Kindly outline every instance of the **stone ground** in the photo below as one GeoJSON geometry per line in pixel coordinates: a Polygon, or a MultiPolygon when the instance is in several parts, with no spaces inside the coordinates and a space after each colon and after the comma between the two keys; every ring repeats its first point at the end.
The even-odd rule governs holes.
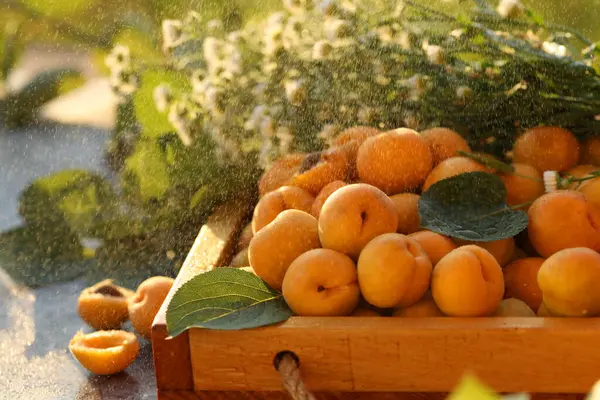
{"type": "MultiPolygon", "coordinates": [[[[135,363],[122,374],[108,378],[92,376],[75,361],[67,349],[69,341],[78,330],[90,331],[78,317],[75,306],[77,297],[86,284],[81,280],[41,287],[35,290],[17,285],[0,266],[0,400],[49,400],[156,399],[151,344],[141,339],[140,355],[135,363]]],[[[79,54],[57,51],[47,52],[38,49],[27,54],[9,83],[18,86],[38,70],[53,65],[82,65],[91,80],[84,87],[50,103],[41,113],[51,122],[23,130],[8,131],[0,124],[0,233],[21,224],[17,211],[17,195],[32,179],[66,168],[84,168],[103,172],[102,151],[108,138],[108,131],[114,122],[114,99],[105,79],[96,76],[86,59],[79,54]]],[[[124,329],[132,330],[127,324],[124,329]]]]}

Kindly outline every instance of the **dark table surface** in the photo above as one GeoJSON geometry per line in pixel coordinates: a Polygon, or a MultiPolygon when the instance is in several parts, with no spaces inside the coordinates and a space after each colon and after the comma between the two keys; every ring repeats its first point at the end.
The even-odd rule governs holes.
{"type": "MultiPolygon", "coordinates": [[[[76,399],[81,400],[112,399],[156,399],[151,344],[140,338],[140,355],[134,364],[123,373],[110,377],[99,377],[91,375],[77,363],[68,351],[68,342],[78,330],[91,331],[76,314],[76,301],[80,291],[88,285],[83,279],[53,284],[33,289],[20,285],[13,280],[0,263],[0,399],[13,400],[25,399],[32,400],[76,399]]],[[[19,225],[20,221],[17,211],[17,195],[33,178],[66,168],[86,168],[94,170],[102,170],[102,151],[108,137],[107,131],[95,128],[51,124],[20,131],[8,132],[0,126],[0,233],[19,225]]],[[[131,331],[131,326],[127,324],[123,328],[131,331]]]]}

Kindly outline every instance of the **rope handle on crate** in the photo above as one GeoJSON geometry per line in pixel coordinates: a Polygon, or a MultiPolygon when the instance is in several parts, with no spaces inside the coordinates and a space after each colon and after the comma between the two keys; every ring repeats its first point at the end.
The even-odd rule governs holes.
{"type": "Polygon", "coordinates": [[[285,389],[293,400],[316,400],[310,391],[306,387],[302,379],[301,372],[299,367],[300,363],[299,358],[292,352],[288,351],[284,351],[277,354],[274,360],[275,369],[279,372],[283,385],[285,389]]]}

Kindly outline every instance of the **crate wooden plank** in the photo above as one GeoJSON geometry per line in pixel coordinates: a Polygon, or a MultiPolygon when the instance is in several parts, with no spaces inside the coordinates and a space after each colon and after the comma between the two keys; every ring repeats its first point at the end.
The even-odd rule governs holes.
{"type": "Polygon", "coordinates": [[[281,384],[272,363],[276,353],[286,350],[293,351],[300,358],[302,371],[308,387],[316,391],[333,391],[446,392],[456,385],[465,371],[473,371],[481,379],[498,391],[506,392],[571,393],[586,393],[600,377],[600,319],[518,318],[424,318],[420,319],[336,317],[322,318],[293,317],[285,323],[275,326],[242,331],[219,331],[191,329],[189,333],[195,390],[258,391],[280,390],[281,384]]]}
{"type": "Polygon", "coordinates": [[[237,201],[219,206],[201,229],[176,279],[172,288],[155,318],[152,329],[152,340],[153,354],[157,386],[159,390],[172,391],[193,390],[192,370],[188,337],[188,331],[174,338],[166,341],[168,334],[166,326],[166,310],[169,303],[176,290],[186,282],[195,276],[216,267],[222,266],[229,261],[235,246],[236,239],[248,218],[251,208],[247,198],[241,198],[237,201]]]}

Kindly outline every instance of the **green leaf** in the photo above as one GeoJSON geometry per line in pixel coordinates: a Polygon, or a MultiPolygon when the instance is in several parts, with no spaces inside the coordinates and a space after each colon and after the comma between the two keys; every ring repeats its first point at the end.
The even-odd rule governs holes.
{"type": "Polygon", "coordinates": [[[139,89],[134,93],[134,103],[137,120],[143,127],[143,134],[152,137],[157,137],[174,130],[168,119],[167,113],[160,113],[156,108],[153,95],[154,89],[162,83],[168,84],[173,93],[176,98],[179,93],[190,90],[188,79],[186,75],[178,72],[163,70],[147,70],[142,73],[140,78],[141,82],[139,89]]]}
{"type": "Polygon", "coordinates": [[[193,278],[176,291],[167,309],[166,318],[168,332],[171,337],[175,337],[191,327],[198,327],[210,329],[233,330],[245,329],[274,324],[287,320],[292,314],[281,293],[272,289],[259,277],[249,272],[234,268],[217,268],[193,278]]]}
{"type": "Polygon", "coordinates": [[[528,227],[528,215],[523,211],[514,210],[507,206],[505,202],[507,192],[502,180],[496,175],[483,172],[469,172],[439,181],[423,193],[419,201],[419,211],[422,227],[444,235],[465,240],[487,242],[513,237],[528,227]]]}
{"type": "Polygon", "coordinates": [[[83,11],[93,6],[93,4],[98,0],[20,0],[26,5],[32,9],[47,15],[57,17],[63,17],[67,14],[72,14],[83,11]]]}
{"type": "Polygon", "coordinates": [[[499,400],[503,398],[481,382],[473,375],[469,373],[464,376],[459,384],[449,396],[446,400],[499,400]]]}
{"type": "Polygon", "coordinates": [[[13,20],[8,22],[5,27],[2,35],[0,38],[0,81],[6,80],[17,62],[21,52],[22,52],[21,45],[17,38],[19,32],[20,24],[19,22],[13,20]]]}
{"type": "Polygon", "coordinates": [[[515,168],[511,165],[502,162],[490,156],[487,157],[480,155],[463,151],[458,149],[458,153],[463,156],[470,158],[477,162],[493,169],[499,172],[506,173],[510,174],[515,172],[515,168]]]}
{"type": "Polygon", "coordinates": [[[140,194],[143,201],[147,201],[151,199],[161,200],[170,187],[170,182],[165,155],[158,146],[154,140],[146,139],[140,139],[136,144],[135,152],[126,159],[123,174],[123,178],[126,183],[131,183],[135,189],[131,192],[140,194]]]}

